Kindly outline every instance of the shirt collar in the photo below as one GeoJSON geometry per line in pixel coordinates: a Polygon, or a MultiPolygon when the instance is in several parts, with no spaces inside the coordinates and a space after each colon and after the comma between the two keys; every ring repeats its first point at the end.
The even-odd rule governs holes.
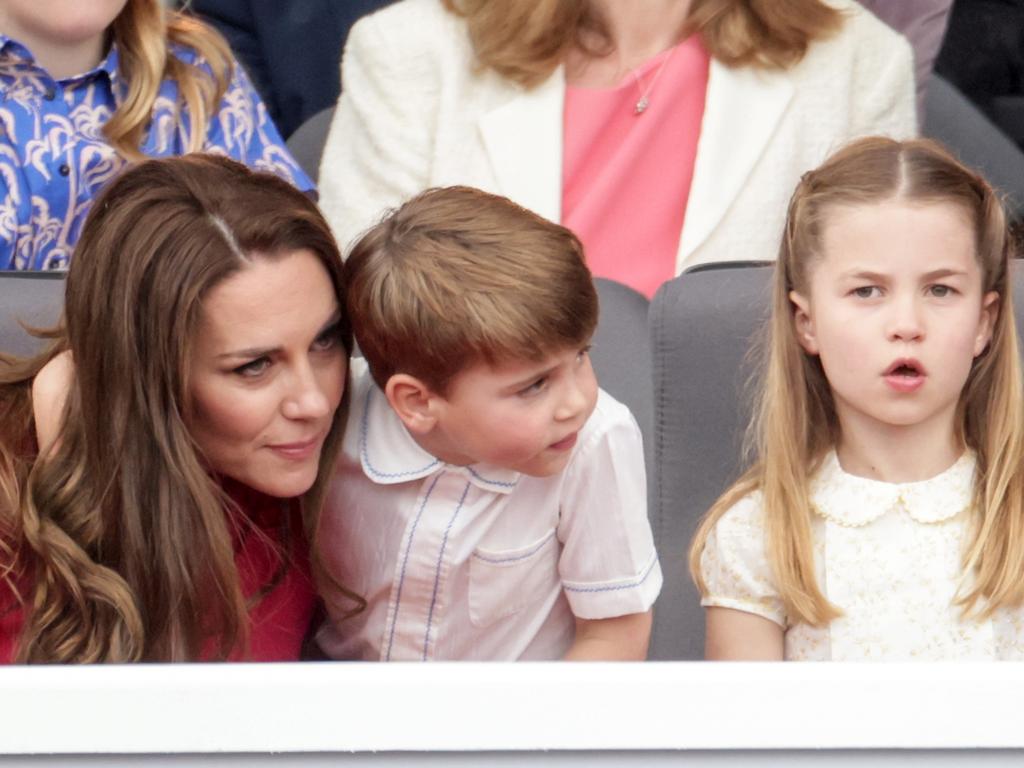
{"type": "Polygon", "coordinates": [[[915,521],[926,524],[939,523],[954,517],[969,507],[972,501],[976,460],[973,452],[968,450],[949,468],[933,478],[912,483],[889,483],[851,475],[843,470],[834,451],[826,456],[812,483],[811,490],[812,507],[822,517],[844,527],[860,527],[868,524],[890,511],[902,510],[915,521]]]}
{"type": "Polygon", "coordinates": [[[499,493],[509,493],[518,483],[521,474],[512,470],[481,463],[468,466],[460,466],[447,464],[426,451],[413,439],[378,388],[371,385],[366,393],[359,424],[359,452],[361,465],[367,477],[379,484],[393,484],[425,478],[441,470],[461,473],[471,482],[484,490],[499,493]]]}
{"type": "MultiPolygon", "coordinates": [[[[69,82],[86,79],[98,73],[104,73],[114,82],[117,78],[117,70],[119,63],[119,54],[116,42],[111,44],[110,50],[101,62],[96,67],[83,73],[66,78],[60,82],[69,82]]],[[[19,41],[4,34],[0,34],[0,53],[7,55],[12,54],[25,61],[36,65],[36,60],[31,50],[19,41]]]]}

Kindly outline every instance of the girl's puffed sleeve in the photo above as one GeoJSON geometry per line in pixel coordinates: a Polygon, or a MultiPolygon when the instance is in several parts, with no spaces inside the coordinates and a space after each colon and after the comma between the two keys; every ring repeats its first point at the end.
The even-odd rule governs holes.
{"type": "Polygon", "coordinates": [[[701,558],[700,567],[706,590],[701,602],[703,607],[724,607],[762,616],[782,626],[787,626],[784,608],[776,588],[767,554],[764,525],[759,492],[742,498],[720,518],[707,539],[701,558]]]}

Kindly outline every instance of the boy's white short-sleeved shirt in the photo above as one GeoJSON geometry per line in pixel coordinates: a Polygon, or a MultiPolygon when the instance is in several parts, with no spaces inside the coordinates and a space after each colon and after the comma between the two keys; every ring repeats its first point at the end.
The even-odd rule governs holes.
{"type": "Polygon", "coordinates": [[[338,582],[367,600],[366,609],[345,619],[354,604],[341,590],[324,587],[329,618],[316,636],[322,649],[333,658],[372,660],[500,660],[561,658],[574,640],[576,618],[601,619],[647,611],[660,591],[662,577],[646,513],[646,487],[640,431],[627,408],[602,391],[565,470],[551,477],[533,477],[489,465],[453,466],[424,451],[411,437],[370,376],[364,360],[354,360],[351,409],[342,452],[323,515],[318,543],[323,563],[338,582]]]}

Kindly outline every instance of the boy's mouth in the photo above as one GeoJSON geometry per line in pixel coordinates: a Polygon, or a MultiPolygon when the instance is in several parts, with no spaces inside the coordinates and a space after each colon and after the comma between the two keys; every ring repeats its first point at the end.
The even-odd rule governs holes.
{"type": "Polygon", "coordinates": [[[578,432],[573,432],[572,434],[550,445],[549,448],[558,451],[563,451],[570,450],[576,443],[578,432]]]}

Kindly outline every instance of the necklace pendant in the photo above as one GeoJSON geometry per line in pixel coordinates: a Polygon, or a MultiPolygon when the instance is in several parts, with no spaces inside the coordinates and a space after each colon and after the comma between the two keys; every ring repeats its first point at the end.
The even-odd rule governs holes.
{"type": "Polygon", "coordinates": [[[635,114],[640,115],[648,108],[649,102],[646,96],[642,96],[636,103],[635,108],[635,114]]]}

